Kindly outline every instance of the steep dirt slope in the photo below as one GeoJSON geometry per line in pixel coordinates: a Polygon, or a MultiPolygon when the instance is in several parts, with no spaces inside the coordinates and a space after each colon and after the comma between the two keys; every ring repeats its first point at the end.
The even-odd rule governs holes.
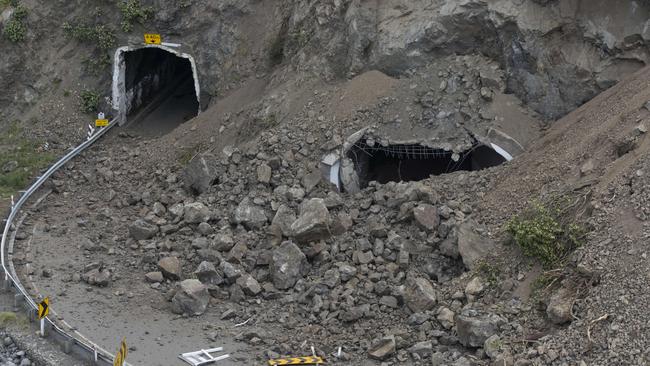
{"type": "Polygon", "coordinates": [[[573,304],[573,322],[568,326],[556,328],[531,321],[527,325],[549,334],[530,346],[540,357],[555,364],[583,362],[590,365],[643,364],[650,362],[650,356],[647,351],[650,340],[647,336],[647,274],[650,270],[650,263],[647,258],[650,233],[650,178],[650,140],[647,136],[647,129],[650,124],[650,68],[645,68],[557,122],[547,135],[534,144],[530,150],[500,172],[500,179],[480,204],[483,209],[481,217],[484,222],[490,222],[495,231],[516,211],[534,199],[546,194],[574,189],[589,194],[593,216],[589,221],[594,229],[584,246],[577,251],[558,282],[580,294],[573,304]],[[597,286],[575,284],[587,278],[591,284],[596,279],[597,286]]]}

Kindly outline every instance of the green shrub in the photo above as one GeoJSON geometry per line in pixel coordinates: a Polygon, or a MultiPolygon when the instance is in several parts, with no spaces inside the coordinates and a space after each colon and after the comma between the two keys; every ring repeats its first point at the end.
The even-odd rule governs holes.
{"type": "Polygon", "coordinates": [[[194,0],[177,0],[177,1],[179,8],[183,9],[191,6],[193,1],[194,0]]]}
{"type": "Polygon", "coordinates": [[[102,54],[100,55],[95,55],[94,57],[85,59],[83,61],[84,66],[85,64],[86,71],[93,75],[98,75],[105,70],[111,65],[111,59],[110,55],[106,54],[102,54]]]}
{"type": "Polygon", "coordinates": [[[493,288],[497,286],[499,282],[499,278],[501,275],[501,271],[496,263],[491,263],[484,259],[482,259],[477,262],[476,267],[476,273],[480,276],[485,279],[488,285],[493,288]]]}
{"type": "Polygon", "coordinates": [[[27,32],[27,27],[24,22],[24,20],[27,16],[28,12],[27,8],[21,5],[17,1],[10,3],[14,8],[14,12],[11,18],[4,27],[3,32],[4,37],[14,43],[18,43],[24,39],[27,32]]]}
{"type": "Polygon", "coordinates": [[[511,234],[514,241],[522,250],[525,255],[536,258],[546,267],[555,266],[574,249],[580,246],[585,233],[581,226],[565,217],[565,213],[561,205],[557,203],[546,205],[534,201],[529,208],[522,214],[511,219],[506,225],[506,231],[511,234]]]}
{"type": "Polygon", "coordinates": [[[19,2],[19,0],[0,0],[0,10],[4,10],[2,9],[12,6],[10,7],[14,7],[18,6],[19,2]]]}
{"type": "Polygon", "coordinates": [[[83,112],[89,113],[93,113],[97,111],[99,106],[100,98],[100,94],[96,92],[88,90],[83,90],[80,94],[81,103],[80,107],[83,112]]]}
{"type": "Polygon", "coordinates": [[[148,7],[142,6],[139,0],[123,0],[119,1],[117,5],[122,14],[123,18],[121,25],[122,30],[127,33],[131,31],[133,23],[136,22],[142,24],[146,21],[153,15],[154,11],[152,7],[148,7]]]}
{"type": "Polygon", "coordinates": [[[101,50],[108,50],[114,47],[116,43],[116,38],[113,30],[107,26],[100,24],[92,26],[84,23],[79,23],[73,24],[69,22],[64,22],[62,26],[66,35],[70,38],[72,38],[82,42],[92,42],[101,50]]]}

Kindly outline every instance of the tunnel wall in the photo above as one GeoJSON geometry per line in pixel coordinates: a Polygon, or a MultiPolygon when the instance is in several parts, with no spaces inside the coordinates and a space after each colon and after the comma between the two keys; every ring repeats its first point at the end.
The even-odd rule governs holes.
{"type": "MultiPolygon", "coordinates": [[[[150,95],[154,93],[164,86],[154,80],[150,88],[144,88],[141,84],[152,80],[141,80],[138,82],[133,79],[131,80],[132,75],[127,76],[126,63],[126,53],[145,48],[157,48],[170,53],[178,57],[186,59],[190,62],[198,106],[197,116],[201,112],[200,95],[201,91],[195,59],[191,55],[179,52],[173,48],[159,45],[148,45],[146,46],[125,46],[117,49],[114,58],[112,96],[113,109],[117,112],[117,116],[120,125],[124,125],[127,120],[127,116],[133,109],[138,107],[146,100],[146,96],[150,95]],[[128,80],[136,84],[131,85],[128,80]]],[[[169,71],[169,65],[161,65],[153,74],[158,76],[159,80],[163,73],[169,71]]]]}

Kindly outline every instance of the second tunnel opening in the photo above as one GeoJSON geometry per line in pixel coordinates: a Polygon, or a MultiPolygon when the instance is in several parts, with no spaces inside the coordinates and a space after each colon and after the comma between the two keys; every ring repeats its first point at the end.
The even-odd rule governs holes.
{"type": "Polygon", "coordinates": [[[197,115],[199,110],[199,105],[192,66],[190,60],[176,55],[163,49],[150,47],[138,49],[124,53],[125,70],[126,114],[128,125],[145,136],[156,137],[170,132],[178,126],[197,115]]]}
{"type": "Polygon", "coordinates": [[[382,184],[390,182],[411,181],[417,181],[426,179],[433,175],[438,175],[460,171],[474,171],[496,166],[508,161],[492,148],[482,144],[476,144],[470,149],[461,153],[455,153],[445,150],[432,148],[417,144],[402,144],[383,146],[376,145],[370,146],[365,142],[359,141],[348,151],[347,156],[353,163],[361,187],[366,187],[370,181],[375,181],[382,184]]]}

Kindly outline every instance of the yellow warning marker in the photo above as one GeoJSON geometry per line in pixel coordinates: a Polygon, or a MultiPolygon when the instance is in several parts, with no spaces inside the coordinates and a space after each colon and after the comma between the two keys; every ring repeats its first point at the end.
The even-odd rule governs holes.
{"type": "Polygon", "coordinates": [[[150,44],[159,45],[162,43],[162,38],[160,34],[144,34],[144,41],[146,44],[150,44]]]}
{"type": "Polygon", "coordinates": [[[124,366],[126,362],[126,358],[128,353],[128,348],[126,342],[126,338],[124,338],[121,343],[118,351],[115,356],[113,366],[124,366]]]}
{"type": "Polygon", "coordinates": [[[296,357],[280,359],[275,359],[269,360],[269,366],[282,365],[311,365],[324,364],[325,362],[322,357],[312,356],[308,356],[304,357],[296,357]]]}
{"type": "Polygon", "coordinates": [[[95,122],[95,126],[98,127],[105,127],[109,125],[109,120],[107,119],[97,119],[95,122]]]}
{"type": "Polygon", "coordinates": [[[49,314],[49,297],[45,297],[39,304],[38,302],[38,314],[37,314],[40,321],[40,325],[41,337],[45,337],[45,319],[49,314]]]}
{"type": "Polygon", "coordinates": [[[49,315],[49,299],[50,298],[46,297],[38,304],[38,316],[39,320],[42,320],[49,315]]]}

